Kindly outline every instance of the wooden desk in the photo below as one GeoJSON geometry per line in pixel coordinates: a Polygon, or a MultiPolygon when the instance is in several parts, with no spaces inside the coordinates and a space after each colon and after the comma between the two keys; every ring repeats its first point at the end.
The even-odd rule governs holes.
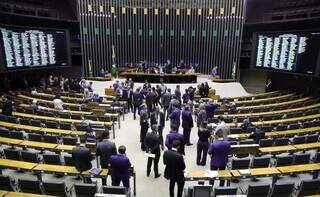
{"type": "Polygon", "coordinates": [[[17,139],[12,138],[0,137],[0,144],[5,144],[14,145],[18,145],[23,142],[23,140],[17,139]]]}
{"type": "Polygon", "coordinates": [[[286,146],[281,146],[267,147],[259,148],[259,151],[262,153],[272,153],[283,152],[295,150],[297,149],[292,145],[288,145],[286,146]]]}
{"type": "Polygon", "coordinates": [[[2,197],[6,195],[9,191],[0,190],[0,196],[2,197]]]}
{"type": "Polygon", "coordinates": [[[55,149],[58,145],[59,144],[47,143],[41,142],[31,141],[25,140],[19,144],[19,146],[32,147],[30,148],[41,149],[46,149],[51,150],[55,149]]]}
{"type": "Polygon", "coordinates": [[[64,145],[60,144],[56,146],[55,149],[56,150],[60,151],[71,152],[72,150],[75,146],[71,145],[64,145]]]}
{"type": "Polygon", "coordinates": [[[71,166],[52,165],[46,164],[39,164],[32,170],[36,171],[40,171],[53,173],[66,173],[70,175],[79,175],[80,173],[75,167],[71,166]]]}
{"type": "MultiPolygon", "coordinates": [[[[208,180],[213,179],[207,176],[207,171],[205,170],[196,170],[194,171],[190,171],[185,178],[185,179],[190,180],[208,180]]],[[[225,179],[230,178],[232,177],[232,174],[227,170],[218,170],[218,176],[213,178],[225,179]]]]}
{"type": "Polygon", "coordinates": [[[278,169],[274,167],[269,167],[271,168],[255,168],[249,169],[251,176],[261,176],[272,175],[276,175],[281,173],[278,169]]]}
{"type": "Polygon", "coordinates": [[[39,164],[35,163],[19,161],[15,160],[5,159],[0,158],[0,166],[4,168],[18,169],[18,168],[27,170],[31,170],[36,166],[39,164]]]}
{"type": "Polygon", "coordinates": [[[304,150],[315,149],[319,149],[320,147],[320,142],[315,142],[317,143],[308,143],[296,145],[292,145],[298,150],[304,150]]]}
{"type": "Polygon", "coordinates": [[[299,173],[303,172],[318,171],[320,170],[320,163],[314,163],[312,164],[295,165],[281,167],[277,167],[277,168],[282,174],[299,173]]]}
{"type": "Polygon", "coordinates": [[[7,195],[4,196],[9,197],[54,197],[49,195],[34,194],[30,193],[16,192],[8,192],[7,195]]]}
{"type": "Polygon", "coordinates": [[[56,134],[61,135],[72,135],[72,132],[78,133],[78,135],[85,135],[86,132],[82,131],[75,131],[69,130],[59,129],[45,128],[41,128],[41,130],[39,131],[46,133],[56,134]]]}

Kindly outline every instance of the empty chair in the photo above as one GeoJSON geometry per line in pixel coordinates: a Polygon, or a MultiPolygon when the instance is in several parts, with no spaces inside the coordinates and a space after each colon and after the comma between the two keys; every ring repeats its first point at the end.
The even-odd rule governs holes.
{"type": "Polygon", "coordinates": [[[293,161],[293,158],[295,158],[291,155],[280,155],[282,156],[277,156],[276,161],[276,167],[283,166],[287,166],[292,165],[293,161]]]}
{"type": "Polygon", "coordinates": [[[230,134],[239,134],[243,132],[242,129],[243,128],[239,128],[235,127],[236,128],[230,128],[230,134]]]}
{"type": "Polygon", "coordinates": [[[93,115],[86,115],[85,114],[84,119],[92,120],[93,121],[97,121],[98,120],[97,116],[93,115]]]}
{"type": "Polygon", "coordinates": [[[49,117],[54,117],[54,113],[45,111],[43,111],[43,115],[49,117]]]}
{"type": "Polygon", "coordinates": [[[10,136],[13,138],[18,139],[22,139],[23,140],[24,139],[23,134],[23,132],[19,131],[10,131],[10,136]]]}
{"type": "Polygon", "coordinates": [[[24,161],[28,162],[37,163],[39,162],[39,158],[37,153],[28,151],[21,151],[21,159],[24,161]]]}
{"type": "Polygon", "coordinates": [[[312,135],[307,135],[306,138],[306,143],[313,143],[318,142],[319,136],[318,134],[310,134],[312,135]]]}
{"type": "Polygon", "coordinates": [[[254,144],[254,142],[251,138],[250,140],[241,140],[239,144],[241,145],[248,144],[254,144]]]}
{"type": "Polygon", "coordinates": [[[58,126],[57,122],[51,121],[46,121],[45,123],[47,128],[51,128],[56,129],[58,128],[58,126]]]}
{"type": "Polygon", "coordinates": [[[309,122],[304,122],[303,125],[304,128],[308,128],[313,126],[313,122],[311,121],[307,121],[309,122]]]}
{"type": "Polygon", "coordinates": [[[81,114],[71,114],[71,119],[81,120],[82,118],[81,114]]]}
{"type": "Polygon", "coordinates": [[[60,112],[58,112],[58,116],[61,118],[68,119],[72,118],[71,117],[70,113],[60,112]]]}
{"type": "Polygon", "coordinates": [[[287,125],[279,125],[276,127],[276,131],[282,131],[287,130],[287,125]]]}
{"type": "Polygon", "coordinates": [[[296,124],[291,124],[288,126],[290,130],[297,129],[301,128],[300,127],[300,124],[298,123],[294,123],[296,124]]]}
{"type": "Polygon", "coordinates": [[[320,190],[320,179],[315,179],[313,180],[304,180],[301,182],[300,189],[297,196],[300,197],[304,196],[311,195],[319,194],[320,190]]]}
{"type": "Polygon", "coordinates": [[[5,121],[6,123],[7,119],[7,116],[6,116],[2,114],[0,114],[0,121],[5,121]]]}
{"type": "Polygon", "coordinates": [[[66,186],[64,182],[55,182],[43,181],[42,186],[43,184],[44,193],[48,195],[59,196],[67,197],[67,190],[66,186]]]}
{"type": "Polygon", "coordinates": [[[236,158],[232,159],[232,164],[231,162],[232,167],[230,168],[235,169],[247,169],[249,168],[250,160],[251,159],[242,158],[238,159],[240,158],[236,158]]]}
{"type": "Polygon", "coordinates": [[[11,137],[10,132],[7,128],[1,127],[0,128],[0,137],[5,137],[10,138],[11,137]]]}
{"type": "Polygon", "coordinates": [[[29,119],[24,118],[20,118],[19,123],[20,121],[20,124],[26,125],[30,125],[30,123],[29,119]]]}
{"type": "Polygon", "coordinates": [[[28,135],[28,139],[31,141],[36,141],[41,142],[42,140],[42,135],[41,134],[29,133],[28,135]]]}
{"type": "Polygon", "coordinates": [[[30,125],[34,126],[41,127],[42,125],[40,120],[35,120],[31,119],[30,121],[30,125]]]}
{"type": "Polygon", "coordinates": [[[27,114],[34,114],[34,109],[30,108],[26,108],[25,111],[27,114]]]}
{"type": "Polygon", "coordinates": [[[208,185],[195,185],[193,189],[193,196],[196,197],[211,197],[211,195],[212,187],[208,185]]]}
{"type": "Polygon", "coordinates": [[[259,143],[260,147],[269,147],[273,145],[274,141],[273,139],[260,139],[259,143]]]}
{"type": "Polygon", "coordinates": [[[62,138],[63,144],[68,145],[77,145],[78,139],[77,137],[64,137],[62,138]]]}
{"type": "Polygon", "coordinates": [[[261,131],[268,132],[272,131],[273,129],[273,127],[271,126],[262,126],[261,129],[261,131]]]}
{"type": "Polygon", "coordinates": [[[122,186],[103,186],[103,193],[106,194],[126,194],[127,192],[127,188],[122,186]]]}
{"type": "Polygon", "coordinates": [[[61,165],[61,163],[60,156],[58,154],[52,153],[47,153],[43,155],[43,159],[45,164],[61,165]]]}
{"type": "Polygon", "coordinates": [[[7,116],[7,121],[11,123],[17,123],[17,118],[12,116],[7,116]]]}
{"type": "Polygon", "coordinates": [[[290,138],[288,138],[282,137],[284,138],[279,138],[275,139],[274,145],[277,146],[281,146],[288,145],[289,139],[290,138]]]}
{"type": "Polygon", "coordinates": [[[45,142],[52,143],[58,143],[58,136],[56,135],[52,135],[46,134],[42,136],[44,137],[43,138],[45,142]]]}
{"type": "Polygon", "coordinates": [[[320,152],[317,152],[314,158],[314,162],[316,163],[320,163],[320,152]]]}
{"type": "Polygon", "coordinates": [[[70,155],[64,155],[64,162],[66,166],[75,166],[75,162],[72,156],[70,155]]]}
{"type": "Polygon", "coordinates": [[[4,152],[5,158],[8,159],[16,160],[20,160],[20,151],[19,151],[15,149],[5,149],[3,150],[4,152]]]}
{"type": "Polygon", "coordinates": [[[214,192],[214,196],[223,195],[227,196],[228,194],[228,196],[231,195],[236,195],[237,193],[237,187],[215,187],[214,192]]]}
{"type": "Polygon", "coordinates": [[[97,186],[94,184],[74,184],[74,186],[75,192],[77,197],[94,197],[95,193],[97,193],[97,186]]]}
{"type": "Polygon", "coordinates": [[[295,144],[301,144],[305,143],[306,139],[306,137],[304,136],[296,136],[292,139],[292,143],[295,144]]]}
{"type": "Polygon", "coordinates": [[[13,186],[12,181],[8,175],[0,175],[0,190],[10,191],[14,191],[14,190],[13,186]]]}
{"type": "Polygon", "coordinates": [[[271,158],[269,157],[254,157],[252,161],[252,166],[250,167],[255,168],[264,168],[269,167],[271,158]]]}
{"type": "Polygon", "coordinates": [[[40,187],[40,182],[37,180],[31,180],[19,179],[18,182],[19,187],[21,191],[27,193],[31,193],[42,194],[42,191],[40,187]]]}
{"type": "Polygon", "coordinates": [[[72,128],[71,124],[69,123],[60,123],[60,129],[69,130],[73,129],[72,128]]]}
{"type": "Polygon", "coordinates": [[[76,124],[75,127],[76,125],[76,130],[81,131],[87,131],[88,129],[88,125],[86,124],[76,124]]]}
{"type": "Polygon", "coordinates": [[[271,193],[271,197],[290,197],[294,189],[294,183],[275,183],[274,185],[271,193]]]}
{"type": "Polygon", "coordinates": [[[267,197],[270,189],[270,185],[268,184],[258,184],[254,185],[250,184],[249,183],[247,193],[247,197],[267,197]]]}
{"type": "Polygon", "coordinates": [[[104,122],[112,122],[112,118],[109,116],[99,116],[98,119],[99,121],[104,122]]]}
{"type": "Polygon", "coordinates": [[[297,153],[295,154],[294,155],[294,163],[295,165],[304,164],[308,164],[310,161],[310,154],[302,153],[297,153]]]}

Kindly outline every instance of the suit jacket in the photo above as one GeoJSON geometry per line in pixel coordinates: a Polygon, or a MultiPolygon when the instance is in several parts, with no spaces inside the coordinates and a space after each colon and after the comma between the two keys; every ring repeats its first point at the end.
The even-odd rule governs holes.
{"type": "Polygon", "coordinates": [[[135,93],[134,91],[132,96],[133,102],[133,104],[137,106],[140,106],[142,101],[142,94],[141,96],[140,92],[135,91],[135,93]]]}
{"type": "Polygon", "coordinates": [[[251,134],[250,134],[249,138],[253,139],[255,144],[259,144],[260,139],[264,139],[265,137],[265,132],[259,130],[257,131],[256,131],[251,134]]]}
{"type": "Polygon", "coordinates": [[[183,181],[184,179],[184,175],[185,163],[182,155],[176,151],[172,150],[168,150],[164,152],[163,158],[163,162],[165,166],[164,177],[167,179],[178,181],[183,181]]]}
{"type": "Polygon", "coordinates": [[[115,143],[107,139],[104,139],[104,140],[98,143],[96,151],[96,155],[99,156],[100,156],[100,163],[101,167],[105,168],[109,166],[110,160],[111,155],[116,155],[117,153],[116,147],[115,143]]]}
{"type": "Polygon", "coordinates": [[[173,125],[177,127],[177,129],[180,125],[180,120],[181,110],[178,108],[176,108],[170,115],[169,117],[171,121],[171,125],[173,125]]]}
{"type": "Polygon", "coordinates": [[[150,132],[146,134],[144,141],[146,148],[147,153],[149,151],[154,154],[159,154],[160,152],[160,143],[161,143],[159,135],[155,133],[151,132],[150,132]]]}
{"type": "Polygon", "coordinates": [[[88,170],[92,168],[91,160],[93,160],[93,158],[89,149],[83,146],[77,146],[72,149],[72,158],[74,159],[75,163],[76,169],[81,172],[88,170]]]}
{"type": "Polygon", "coordinates": [[[209,150],[208,149],[208,154],[211,155],[211,166],[218,167],[222,167],[226,166],[228,159],[228,152],[229,152],[231,147],[229,142],[225,140],[221,139],[218,139],[211,144],[209,150]]]}
{"type": "Polygon", "coordinates": [[[159,129],[163,129],[165,125],[165,119],[164,114],[163,112],[159,112],[158,115],[158,117],[156,117],[156,113],[154,112],[153,111],[150,115],[150,121],[151,125],[150,123],[151,126],[155,124],[157,124],[159,127],[159,129]]]}
{"type": "Polygon", "coordinates": [[[170,102],[172,97],[170,93],[165,93],[162,97],[162,105],[167,108],[170,106],[170,102]]]}
{"type": "Polygon", "coordinates": [[[207,121],[207,114],[205,110],[200,110],[197,116],[197,126],[199,127],[200,126],[202,122],[207,121]]]}
{"type": "Polygon", "coordinates": [[[205,107],[206,112],[207,114],[207,118],[213,118],[214,116],[215,109],[217,108],[217,105],[213,104],[207,104],[205,107]]]}
{"type": "Polygon", "coordinates": [[[167,134],[165,144],[168,149],[171,150],[173,141],[176,140],[180,141],[181,143],[181,145],[179,149],[178,150],[179,153],[184,154],[185,154],[184,149],[184,139],[183,135],[177,132],[169,132],[171,133],[167,134]]]}
{"type": "Polygon", "coordinates": [[[117,154],[119,155],[113,155],[110,157],[111,173],[111,177],[117,179],[129,179],[130,175],[129,174],[129,169],[131,166],[131,165],[130,161],[127,156],[122,154],[117,154]]]}
{"type": "Polygon", "coordinates": [[[186,110],[183,110],[182,113],[182,127],[186,129],[190,129],[193,128],[193,120],[191,112],[186,110]]]}

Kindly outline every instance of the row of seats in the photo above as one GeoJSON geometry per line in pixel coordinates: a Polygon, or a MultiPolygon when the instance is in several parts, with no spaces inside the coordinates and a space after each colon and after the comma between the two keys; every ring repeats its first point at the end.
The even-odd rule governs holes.
{"type": "Polygon", "coordinates": [[[257,99],[261,99],[275,97],[283,95],[289,93],[285,91],[272,91],[274,92],[270,92],[258,94],[254,94],[249,96],[235,97],[223,98],[219,99],[219,102],[221,102],[225,100],[230,101],[234,101],[235,99],[239,101],[241,101],[252,100],[253,98],[257,99]]]}
{"type": "MultiPolygon", "coordinates": [[[[248,197],[290,197],[295,193],[297,197],[302,197],[302,196],[319,194],[320,190],[320,179],[313,180],[302,180],[300,184],[296,188],[294,182],[282,182],[284,183],[276,182],[271,188],[270,184],[249,184],[246,190],[244,191],[240,188],[241,192],[248,197]]],[[[187,189],[185,197],[199,197],[197,196],[206,197],[212,197],[212,187],[204,185],[197,185],[187,189]]],[[[238,187],[214,187],[214,196],[236,196],[238,193],[238,187]]]]}
{"type": "Polygon", "coordinates": [[[305,135],[297,136],[293,137],[291,141],[290,140],[289,138],[285,137],[273,139],[272,138],[268,139],[261,139],[259,142],[260,147],[264,147],[279,146],[284,146],[289,144],[289,142],[292,144],[296,144],[313,143],[318,142],[319,138],[319,134],[311,134],[309,135],[305,135]]]}
{"type": "Polygon", "coordinates": [[[237,108],[238,107],[253,106],[262,105],[266,105],[270,104],[277,103],[285,102],[295,100],[303,97],[300,95],[295,95],[293,96],[285,96],[278,98],[272,98],[272,97],[268,99],[252,100],[252,102],[235,102],[237,108]]]}
{"type": "MultiPolygon", "coordinates": [[[[5,175],[0,175],[0,190],[11,191],[18,191],[28,193],[38,194],[42,194],[65,197],[71,196],[73,191],[77,197],[93,197],[96,193],[100,192],[95,184],[89,184],[75,183],[70,189],[66,186],[65,182],[47,181],[32,180],[22,179],[18,179],[17,184],[16,181],[5,175]]],[[[119,187],[111,186],[102,186],[102,193],[107,194],[128,194],[127,188],[118,186],[119,187]]]]}

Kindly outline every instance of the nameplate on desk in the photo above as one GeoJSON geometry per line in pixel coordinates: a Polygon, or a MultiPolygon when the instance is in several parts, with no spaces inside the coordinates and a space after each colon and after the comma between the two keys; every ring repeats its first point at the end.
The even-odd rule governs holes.
{"type": "Polygon", "coordinates": [[[242,170],[238,170],[239,172],[242,176],[246,176],[251,175],[250,170],[246,169],[242,170]]]}
{"type": "Polygon", "coordinates": [[[155,154],[147,153],[145,153],[146,156],[151,158],[155,158],[155,154]]]}
{"type": "Polygon", "coordinates": [[[218,171],[212,171],[208,170],[205,175],[206,177],[213,178],[218,177],[218,171]]]}

